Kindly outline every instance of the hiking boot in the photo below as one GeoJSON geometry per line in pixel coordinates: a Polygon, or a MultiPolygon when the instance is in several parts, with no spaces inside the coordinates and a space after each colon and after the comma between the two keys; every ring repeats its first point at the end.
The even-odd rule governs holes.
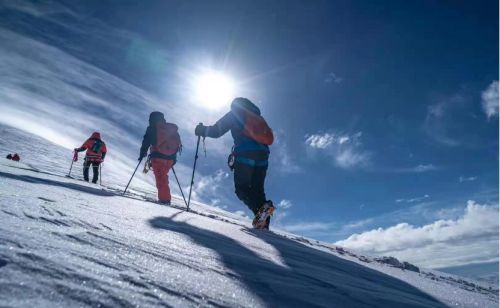
{"type": "Polygon", "coordinates": [[[164,200],[166,201],[159,200],[158,203],[162,205],[169,206],[171,205],[171,201],[164,200]]]}
{"type": "Polygon", "coordinates": [[[274,212],[275,208],[271,200],[267,200],[264,204],[258,211],[253,220],[252,225],[254,228],[259,229],[268,229],[269,227],[270,219],[272,216],[274,212]]]}

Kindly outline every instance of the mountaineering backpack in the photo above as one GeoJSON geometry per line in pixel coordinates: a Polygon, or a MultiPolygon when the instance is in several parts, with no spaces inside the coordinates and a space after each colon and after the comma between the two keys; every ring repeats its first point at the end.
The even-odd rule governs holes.
{"type": "Polygon", "coordinates": [[[170,123],[160,123],[156,125],[157,131],[157,138],[156,143],[152,147],[152,152],[159,152],[166,155],[172,155],[177,153],[181,148],[181,141],[177,125],[170,123]]]}
{"type": "Polygon", "coordinates": [[[273,133],[271,128],[270,128],[265,120],[262,116],[256,114],[249,111],[245,111],[245,122],[243,132],[244,135],[259,143],[266,145],[270,145],[273,143],[274,139],[273,133]]]}
{"type": "Polygon", "coordinates": [[[91,150],[96,153],[100,153],[103,145],[105,143],[100,140],[95,140],[94,144],[92,145],[91,150]]]}

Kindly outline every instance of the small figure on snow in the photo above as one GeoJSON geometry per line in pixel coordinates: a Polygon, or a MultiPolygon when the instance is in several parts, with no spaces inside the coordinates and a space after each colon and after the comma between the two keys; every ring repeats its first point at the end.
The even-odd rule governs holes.
{"type": "Polygon", "coordinates": [[[158,199],[160,204],[170,205],[171,199],[168,177],[168,172],[176,162],[177,154],[182,148],[181,141],[177,125],[171,123],[167,123],[162,112],[155,111],[150,114],[149,119],[149,125],[143,138],[142,145],[140,151],[139,162],[146,156],[149,148],[150,152],[146,163],[145,172],[152,167],[154,173],[158,192],[158,199]]]}
{"type": "Polygon", "coordinates": [[[92,183],[97,183],[99,175],[99,165],[103,162],[107,152],[106,144],[102,141],[101,136],[99,132],[94,132],[89,139],[86,140],[80,148],[74,148],[75,153],[80,152],[87,150],[84,161],[83,172],[84,180],[88,182],[89,180],[89,170],[92,165],[93,173],[92,183]]]}
{"type": "Polygon", "coordinates": [[[268,160],[270,152],[269,147],[273,142],[274,138],[271,130],[261,115],[260,109],[247,98],[235,98],[231,105],[231,110],[227,113],[212,126],[206,126],[199,124],[195,130],[195,135],[203,137],[219,138],[230,130],[234,141],[232,152],[228,158],[228,164],[230,169],[234,171],[234,178],[235,192],[238,198],[245,203],[255,216],[252,223],[255,228],[262,229],[269,229],[270,219],[275,209],[271,200],[266,200],[264,186],[268,165],[268,160]]]}

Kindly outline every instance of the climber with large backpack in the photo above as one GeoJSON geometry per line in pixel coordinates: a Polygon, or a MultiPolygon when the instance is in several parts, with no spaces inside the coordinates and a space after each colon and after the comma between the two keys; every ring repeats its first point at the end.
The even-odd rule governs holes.
{"type": "Polygon", "coordinates": [[[84,160],[83,171],[84,180],[88,182],[89,180],[89,170],[91,166],[93,170],[93,174],[92,183],[96,184],[99,176],[99,165],[103,162],[107,152],[106,144],[102,141],[101,136],[99,132],[94,132],[89,139],[86,140],[80,148],[74,148],[76,158],[78,153],[87,150],[84,160]]]}
{"type": "Polygon", "coordinates": [[[199,124],[195,130],[195,135],[203,137],[219,138],[230,130],[234,141],[234,145],[231,153],[228,158],[228,163],[229,167],[234,173],[234,178],[235,192],[238,198],[245,203],[255,216],[252,222],[253,227],[257,229],[269,229],[270,219],[274,212],[275,208],[271,200],[266,200],[266,196],[264,186],[268,165],[269,153],[270,155],[269,146],[273,143],[274,139],[272,131],[262,116],[259,108],[248,99],[239,97],[241,98],[235,98],[231,104],[231,110],[227,113],[212,126],[206,126],[199,124]]]}
{"type": "Polygon", "coordinates": [[[182,148],[181,141],[177,125],[166,122],[163,113],[156,111],[150,114],[149,119],[149,125],[143,138],[142,145],[140,151],[139,161],[146,157],[149,149],[150,153],[146,162],[144,170],[145,174],[150,168],[154,172],[158,194],[158,202],[161,204],[170,205],[171,199],[168,177],[168,173],[176,162],[177,154],[182,148]]]}

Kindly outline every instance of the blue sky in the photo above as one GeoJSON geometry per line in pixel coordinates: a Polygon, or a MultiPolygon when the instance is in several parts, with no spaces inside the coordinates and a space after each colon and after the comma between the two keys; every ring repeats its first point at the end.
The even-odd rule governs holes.
{"type": "MultiPolygon", "coordinates": [[[[179,162],[180,173],[187,184],[195,145],[193,133],[196,122],[211,123],[226,112],[226,108],[212,110],[200,105],[193,96],[192,80],[207,68],[222,71],[237,82],[237,96],[247,96],[261,107],[263,114],[275,131],[278,141],[271,147],[271,162],[267,182],[267,196],[280,205],[275,222],[280,227],[321,240],[340,243],[371,253],[394,254],[428,266],[451,266],[477,262],[489,262],[498,257],[498,1],[442,1],[373,1],[369,2],[329,1],[131,1],[42,1],[38,2],[6,1],[0,7],[0,65],[7,73],[0,77],[0,105],[3,111],[0,122],[35,133],[70,149],[93,129],[99,129],[110,143],[110,156],[118,170],[126,174],[134,163],[149,112],[156,109],[164,112],[168,120],[179,124],[185,150],[179,162]],[[413,234],[413,247],[406,247],[403,234],[413,234]],[[392,244],[373,246],[373,236],[392,244]]],[[[224,162],[232,144],[229,135],[219,140],[206,140],[207,157],[200,157],[195,197],[199,200],[248,215],[246,208],[234,197],[232,179],[224,162]]]]}

